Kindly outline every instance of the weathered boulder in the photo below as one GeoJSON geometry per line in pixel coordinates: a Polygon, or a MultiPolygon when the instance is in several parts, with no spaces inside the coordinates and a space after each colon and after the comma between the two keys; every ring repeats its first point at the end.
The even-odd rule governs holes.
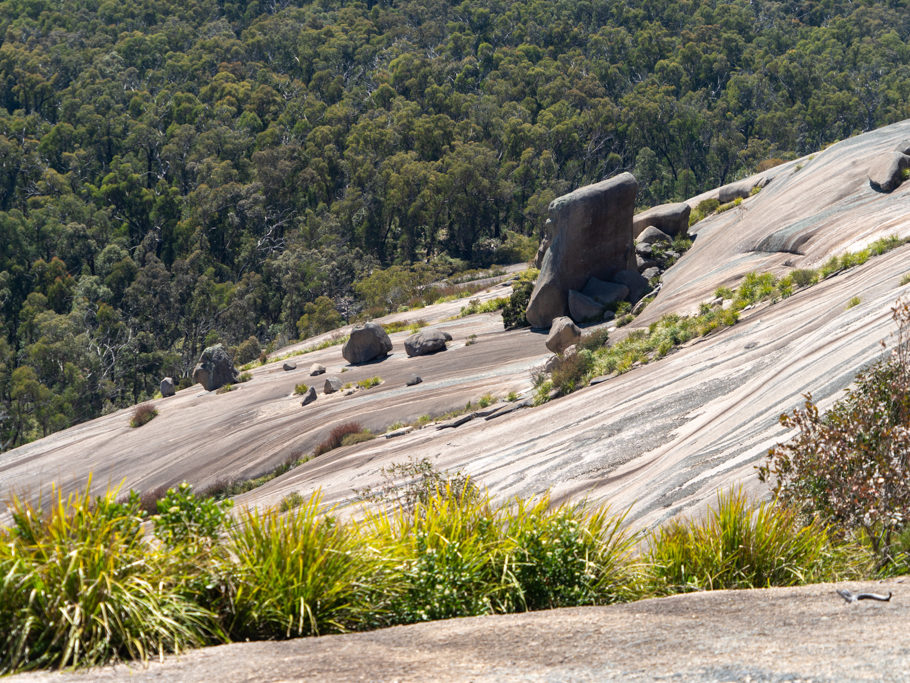
{"type": "Polygon", "coordinates": [[[655,226],[646,226],[638,236],[637,239],[638,244],[644,244],[651,245],[660,242],[672,242],[672,237],[655,226]]]}
{"type": "Polygon", "coordinates": [[[655,227],[671,236],[684,235],[688,232],[688,224],[691,208],[686,202],[658,205],[633,217],[633,237],[637,237],[649,226],[655,227]]]}
{"type": "Polygon", "coordinates": [[[579,341],[581,337],[581,331],[569,317],[556,317],[552,322],[549,334],[545,343],[548,350],[557,354],[561,354],[563,350],[579,341]]]}
{"type": "Polygon", "coordinates": [[[230,356],[222,344],[217,344],[204,350],[193,372],[193,381],[200,384],[208,391],[216,390],[224,385],[237,382],[239,378],[239,372],[234,366],[230,356]]]}
{"type": "Polygon", "coordinates": [[[452,337],[446,333],[435,329],[423,329],[411,335],[406,338],[404,344],[406,352],[409,357],[426,355],[446,350],[446,344],[452,337]]]}
{"type": "Polygon", "coordinates": [[[340,378],[333,376],[329,376],[325,378],[323,389],[323,394],[331,394],[341,390],[343,383],[340,378]]]}
{"type": "Polygon", "coordinates": [[[635,248],[636,254],[646,257],[650,257],[653,253],[653,247],[649,244],[644,244],[640,242],[636,242],[635,248]]]}
{"type": "Polygon", "coordinates": [[[571,319],[578,323],[601,319],[604,311],[604,305],[593,299],[575,290],[569,290],[568,302],[571,319]]]}
{"type": "Polygon", "coordinates": [[[660,272],[659,268],[653,266],[644,269],[641,272],[642,277],[649,281],[653,278],[659,276],[660,272]]]}
{"type": "Polygon", "coordinates": [[[349,339],[343,344],[342,355],[350,364],[359,364],[368,362],[381,357],[385,357],[392,350],[392,343],[389,336],[381,326],[373,321],[356,325],[352,328],[349,339]]]}
{"type": "Polygon", "coordinates": [[[624,173],[611,179],[578,189],[551,202],[548,213],[553,226],[552,242],[544,257],[539,277],[530,298],[526,316],[532,327],[541,328],[549,327],[555,318],[562,316],[568,311],[568,290],[581,290],[590,277],[606,280],[617,271],[634,267],[632,231],[632,217],[638,184],[632,174],[624,173]]]}
{"type": "Polygon", "coordinates": [[[910,155],[910,137],[901,141],[893,150],[901,153],[905,155],[910,155]]]}
{"type": "Polygon", "coordinates": [[[869,184],[874,190],[885,193],[893,192],[903,181],[903,173],[906,169],[910,169],[910,156],[899,151],[891,151],[878,156],[873,162],[868,171],[869,184]]]}
{"type": "Polygon", "coordinates": [[[625,299],[629,294],[629,288],[625,285],[614,282],[606,282],[592,277],[588,281],[581,293],[605,306],[625,299]]]}
{"type": "Polygon", "coordinates": [[[728,203],[737,199],[744,199],[750,197],[753,188],[762,186],[762,179],[747,178],[743,180],[722,186],[718,191],[718,201],[722,204],[728,203]]]}
{"type": "Polygon", "coordinates": [[[296,362],[285,361],[282,366],[283,371],[291,371],[296,370],[297,366],[296,362]]]}
{"type": "Polygon", "coordinates": [[[413,386],[418,384],[423,381],[419,375],[413,374],[408,377],[405,382],[406,386],[413,386]]]}
{"type": "Polygon", "coordinates": [[[160,393],[163,398],[169,397],[174,395],[176,390],[175,384],[173,378],[169,377],[166,377],[161,380],[159,387],[160,393]]]}
{"type": "Polygon", "coordinates": [[[315,387],[309,387],[306,393],[305,393],[301,402],[301,406],[305,406],[317,400],[317,395],[315,387]]]}
{"type": "Polygon", "coordinates": [[[310,376],[317,376],[326,373],[326,367],[318,363],[314,363],[310,366],[309,373],[310,376]]]}
{"type": "Polygon", "coordinates": [[[626,286],[629,290],[628,300],[635,303],[651,289],[647,279],[635,270],[625,270],[618,273],[613,276],[613,281],[626,286]]]}
{"type": "Polygon", "coordinates": [[[550,246],[551,241],[549,237],[545,236],[541,241],[538,248],[535,258],[535,268],[540,269],[543,263],[544,258],[550,246]]]}

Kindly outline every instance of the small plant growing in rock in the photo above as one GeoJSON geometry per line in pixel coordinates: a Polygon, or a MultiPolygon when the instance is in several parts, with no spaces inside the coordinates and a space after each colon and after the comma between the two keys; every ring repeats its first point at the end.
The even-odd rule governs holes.
{"type": "Polygon", "coordinates": [[[306,394],[309,388],[305,383],[300,383],[295,386],[294,391],[294,395],[301,395],[306,394]]]}
{"type": "Polygon", "coordinates": [[[905,285],[910,284],[910,273],[909,273],[902,275],[900,282],[900,286],[904,286],[905,285]]]}
{"type": "Polygon", "coordinates": [[[238,376],[238,381],[239,383],[243,383],[251,380],[253,375],[249,372],[243,372],[238,376]]]}
{"type": "Polygon", "coordinates": [[[263,350],[260,354],[258,360],[260,365],[264,365],[267,364],[268,360],[268,355],[267,351],[263,350]]]}
{"type": "Polygon", "coordinates": [[[378,376],[374,376],[357,382],[357,386],[362,389],[369,389],[379,385],[382,383],[382,378],[378,376]]]}
{"type": "Polygon", "coordinates": [[[232,384],[228,383],[216,390],[216,394],[222,394],[229,393],[237,388],[232,384]]]}
{"type": "Polygon", "coordinates": [[[505,400],[508,402],[513,402],[517,401],[519,397],[517,393],[514,391],[510,391],[505,400]]]}
{"type": "Polygon", "coordinates": [[[297,491],[295,491],[283,497],[280,502],[278,508],[279,512],[288,512],[303,505],[305,501],[304,497],[297,491]]]}
{"type": "Polygon", "coordinates": [[[475,334],[470,334],[465,343],[465,346],[469,346],[474,344],[477,343],[477,335],[475,334]]]}
{"type": "Polygon", "coordinates": [[[137,428],[146,424],[158,415],[158,411],[151,403],[147,403],[138,406],[135,408],[130,421],[130,427],[137,428]]]}
{"type": "Polygon", "coordinates": [[[349,422],[338,425],[331,430],[329,434],[316,448],[314,452],[314,456],[318,456],[335,449],[343,445],[344,438],[350,435],[366,432],[358,422],[349,422]]]}
{"type": "Polygon", "coordinates": [[[861,298],[858,296],[853,296],[848,302],[846,306],[848,310],[853,307],[858,306],[861,302],[861,298]]]}
{"type": "Polygon", "coordinates": [[[485,408],[492,404],[496,399],[489,393],[485,393],[478,401],[478,406],[481,408],[485,408]]]}

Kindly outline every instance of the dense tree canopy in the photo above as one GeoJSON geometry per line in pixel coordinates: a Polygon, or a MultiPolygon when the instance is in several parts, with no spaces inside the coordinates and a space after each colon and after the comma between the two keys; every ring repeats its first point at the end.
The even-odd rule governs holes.
{"type": "Polygon", "coordinates": [[[162,373],[185,376],[205,342],[268,341],[312,330],[316,319],[351,317],[365,306],[354,285],[378,269],[425,259],[442,270],[455,262],[490,262],[510,235],[537,235],[549,200],[580,185],[631,169],[642,182],[641,205],[678,199],[737,178],[776,157],[785,158],[910,115],[910,13],[907,0],[470,0],[322,1],[280,0],[4,0],[0,13],[0,450],[150,395],[162,373]]]}

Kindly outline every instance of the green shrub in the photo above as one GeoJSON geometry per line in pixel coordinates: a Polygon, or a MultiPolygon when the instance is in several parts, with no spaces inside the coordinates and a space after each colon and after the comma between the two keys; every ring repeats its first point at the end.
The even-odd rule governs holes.
{"type": "Polygon", "coordinates": [[[298,491],[295,491],[283,497],[280,502],[278,508],[279,512],[287,512],[299,507],[305,503],[305,499],[303,497],[298,491]]]}
{"type": "Polygon", "coordinates": [[[341,446],[348,446],[372,440],[376,438],[376,435],[367,430],[359,432],[345,435],[342,439],[341,446]]]}
{"type": "Polygon", "coordinates": [[[910,479],[905,475],[910,469],[910,304],[900,302],[891,310],[898,329],[897,346],[890,356],[858,374],[855,385],[826,414],[822,415],[808,393],[803,409],[781,416],[781,424],[788,429],[797,429],[797,434],[792,439],[771,449],[766,462],[759,470],[760,480],[773,483],[772,491],[785,504],[793,506],[807,516],[818,515],[844,533],[863,532],[878,560],[879,567],[884,567],[895,560],[894,540],[904,531],[910,518],[910,479]]]}
{"type": "Polygon", "coordinates": [[[176,488],[170,488],[164,497],[157,501],[157,515],[152,518],[155,536],[168,547],[172,547],[202,539],[215,540],[223,529],[229,512],[233,504],[230,500],[217,501],[213,498],[195,496],[189,483],[183,482],[176,488]]]}
{"type": "Polygon", "coordinates": [[[691,211],[689,219],[689,227],[715,212],[718,208],[720,204],[717,199],[707,199],[700,202],[695,209],[691,211]]]}
{"type": "Polygon", "coordinates": [[[574,354],[558,360],[551,374],[551,380],[554,387],[559,389],[564,394],[570,393],[582,387],[585,383],[587,375],[594,365],[594,357],[591,351],[586,349],[581,349],[574,354]]]}
{"type": "Polygon", "coordinates": [[[826,528],[816,520],[804,526],[797,511],[765,502],[757,506],[749,504],[741,489],[718,493],[716,507],[710,507],[704,520],[671,521],[653,533],[649,542],[648,558],[659,592],[679,592],[739,588],[755,588],[793,585],[838,578],[841,558],[829,542],[826,528]]]}
{"type": "Polygon", "coordinates": [[[130,424],[131,428],[137,428],[146,424],[158,415],[158,410],[150,403],[140,405],[135,408],[131,417],[130,424]]]}
{"type": "Polygon", "coordinates": [[[15,497],[11,505],[12,527],[0,531],[0,673],[43,667],[97,666],[119,659],[142,659],[223,640],[213,615],[178,591],[179,579],[172,574],[167,555],[151,552],[141,533],[142,515],[138,493],[122,503],[115,502],[116,490],[94,499],[89,495],[89,485],[83,493],[71,495],[65,502],[58,490],[53,492],[51,509],[46,513],[15,497]]]}
{"type": "Polygon", "coordinates": [[[519,279],[513,286],[513,290],[508,301],[503,307],[502,312],[504,328],[507,330],[530,326],[525,315],[534,286],[533,282],[519,279]]]}
{"type": "Polygon", "coordinates": [[[861,303],[861,299],[859,296],[855,296],[850,299],[846,305],[846,309],[850,310],[849,309],[853,307],[857,306],[861,303]]]}
{"type": "Polygon", "coordinates": [[[295,385],[294,392],[295,395],[302,395],[307,393],[309,389],[308,385],[304,383],[300,383],[295,385]]]}
{"type": "Polygon", "coordinates": [[[242,372],[238,377],[238,382],[240,383],[244,383],[251,380],[253,375],[249,372],[242,372]]]}
{"type": "Polygon", "coordinates": [[[232,350],[232,355],[234,362],[240,365],[246,364],[258,358],[262,352],[258,339],[253,336],[251,336],[232,350]]]}
{"type": "Polygon", "coordinates": [[[472,299],[467,306],[462,307],[458,317],[464,317],[480,313],[494,312],[500,310],[510,302],[510,297],[501,297],[482,302],[478,299],[472,299]]]}
{"type": "Polygon", "coordinates": [[[329,331],[339,327],[343,324],[343,318],[336,308],[333,300],[326,296],[318,296],[315,301],[304,304],[304,312],[297,322],[296,326],[301,339],[303,339],[329,331]]]}
{"type": "Polygon", "coordinates": [[[790,272],[789,275],[795,285],[799,287],[805,287],[817,284],[819,275],[817,271],[812,269],[797,269],[790,272]]]}

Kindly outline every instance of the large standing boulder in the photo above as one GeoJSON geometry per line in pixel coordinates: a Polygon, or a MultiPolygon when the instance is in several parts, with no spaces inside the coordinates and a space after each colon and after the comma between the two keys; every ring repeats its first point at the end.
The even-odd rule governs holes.
{"type": "Polygon", "coordinates": [[[629,291],[628,300],[634,303],[643,297],[650,289],[650,285],[647,279],[636,270],[625,270],[616,274],[613,278],[614,282],[627,286],[629,291]]]}
{"type": "Polygon", "coordinates": [[[611,179],[581,188],[554,200],[549,207],[553,238],[544,258],[539,276],[528,305],[526,316],[532,327],[541,328],[549,327],[555,318],[565,315],[568,309],[568,291],[582,289],[591,276],[607,281],[617,271],[635,267],[632,234],[632,218],[638,183],[630,173],[624,173],[611,179]]]}
{"type": "Polygon", "coordinates": [[[581,338],[581,331],[569,317],[558,317],[552,321],[552,323],[549,334],[545,343],[547,348],[553,353],[560,354],[567,348],[577,343],[581,338]]]}
{"type": "Polygon", "coordinates": [[[870,185],[874,190],[885,193],[893,192],[903,181],[903,171],[910,168],[910,156],[898,151],[890,151],[878,156],[868,170],[868,176],[870,185]]]}
{"type": "Polygon", "coordinates": [[[176,387],[173,378],[169,377],[164,377],[160,382],[159,388],[161,394],[163,398],[169,397],[175,395],[176,387]]]}
{"type": "Polygon", "coordinates": [[[200,384],[208,391],[215,390],[227,384],[237,383],[239,376],[239,372],[234,366],[230,356],[222,344],[217,344],[204,350],[193,372],[193,381],[200,384]]]}
{"type": "Polygon", "coordinates": [[[685,235],[688,231],[688,224],[691,208],[686,202],[665,204],[654,207],[633,217],[633,238],[638,236],[647,226],[653,226],[670,236],[685,235]]]}
{"type": "Polygon", "coordinates": [[[368,322],[361,324],[355,325],[351,331],[349,339],[344,343],[342,350],[343,357],[351,364],[359,364],[368,362],[378,358],[384,357],[392,350],[392,343],[388,335],[380,325],[374,322],[368,322]]]}
{"type": "Polygon", "coordinates": [[[411,335],[406,338],[404,344],[406,352],[409,357],[426,355],[446,350],[446,343],[451,340],[451,336],[447,333],[434,329],[425,329],[417,332],[411,335]]]}

